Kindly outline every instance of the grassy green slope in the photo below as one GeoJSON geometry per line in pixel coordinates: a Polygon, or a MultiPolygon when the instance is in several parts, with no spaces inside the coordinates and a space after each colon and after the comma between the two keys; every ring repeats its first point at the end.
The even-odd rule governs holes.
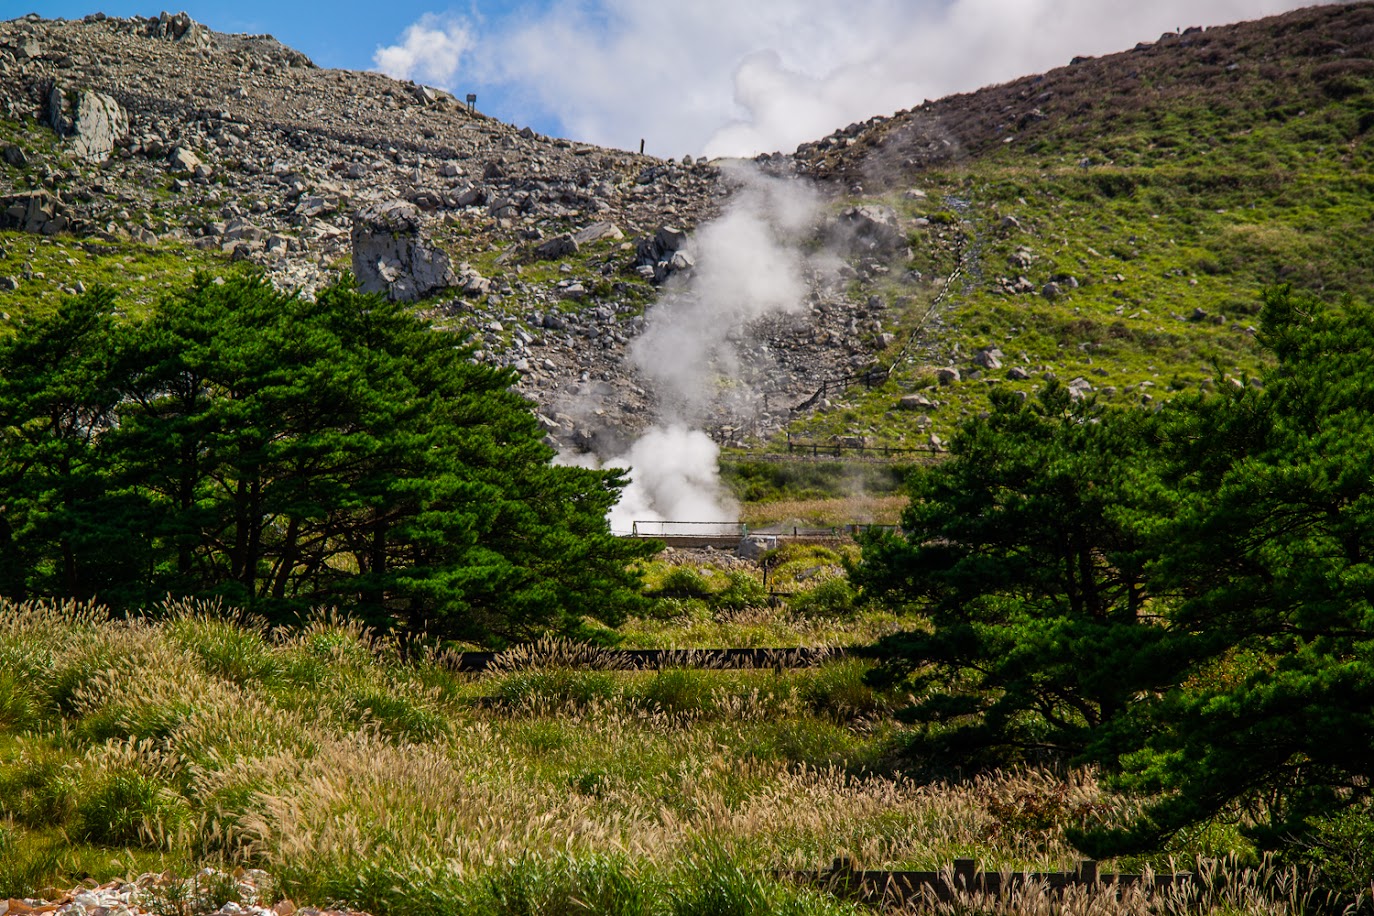
{"type": "MultiPolygon", "coordinates": [[[[802,152],[816,174],[864,184],[907,218],[926,217],[931,225],[913,230],[911,267],[938,278],[953,270],[951,248],[962,236],[965,272],[954,284],[940,323],[927,329],[888,387],[872,394],[856,389],[832,408],[795,426],[797,432],[816,436],[865,434],[884,444],[910,443],[917,435],[910,415],[892,410],[898,394],[936,386],[931,367],[952,364],[966,373],[977,350],[994,345],[1003,351],[1003,368],[931,393],[930,428],[942,435],[983,406],[990,384],[1033,390],[1051,375],[1066,383],[1081,375],[1108,403],[1138,403],[1224,376],[1263,373],[1251,330],[1262,288],[1284,282],[1334,298],[1374,285],[1374,4],[1311,10],[1272,21],[1166,39],[1153,46],[935,103],[869,127],[850,145],[802,152]],[[937,134],[960,141],[932,155],[924,142],[937,134]],[[1007,292],[1003,279],[1029,281],[1026,292],[1007,292]],[[1041,291],[1057,280],[1063,294],[1051,301],[1041,291]],[[1013,365],[1031,374],[1026,382],[1006,378],[1013,365]],[[916,201],[903,191],[914,186],[927,194],[916,201]]],[[[938,288],[929,282],[915,293],[895,287],[882,292],[909,333],[938,288]]],[[[906,333],[900,333],[885,359],[895,360],[906,333]]]]}

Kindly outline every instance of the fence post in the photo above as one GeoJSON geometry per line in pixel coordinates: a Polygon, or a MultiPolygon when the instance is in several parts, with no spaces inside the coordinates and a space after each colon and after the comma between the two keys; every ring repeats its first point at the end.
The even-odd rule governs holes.
{"type": "Polygon", "coordinates": [[[1077,871],[1076,878],[1077,883],[1090,886],[1095,885],[1098,881],[1098,866],[1096,861],[1092,860],[1084,860],[1079,863],[1077,871]]]}
{"type": "Polygon", "coordinates": [[[851,895],[860,892],[860,881],[852,859],[842,855],[834,858],[827,877],[827,882],[832,892],[843,895],[851,895]]]}
{"type": "Polygon", "coordinates": [[[956,886],[961,886],[966,890],[973,891],[976,872],[975,860],[964,858],[956,858],[953,864],[956,886]]]}

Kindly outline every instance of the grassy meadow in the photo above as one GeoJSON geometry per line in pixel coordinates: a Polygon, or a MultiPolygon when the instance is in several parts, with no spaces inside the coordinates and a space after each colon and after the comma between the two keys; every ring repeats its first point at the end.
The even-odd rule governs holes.
{"type": "MultiPolygon", "coordinates": [[[[5,604],[0,619],[0,898],[153,871],[189,876],[204,866],[263,868],[296,904],[342,904],[378,913],[845,913],[856,906],[788,880],[779,871],[820,869],[842,854],[868,868],[944,868],[956,857],[976,858],[985,869],[1069,869],[1077,859],[1062,830],[1087,818],[1114,821],[1132,810],[1098,785],[1091,772],[1007,772],[961,780],[915,781],[894,765],[901,728],[887,716],[896,699],[863,683],[867,662],[846,657],[807,671],[619,670],[602,650],[551,642],[516,650],[492,672],[460,674],[443,651],[423,651],[376,637],[354,623],[323,614],[299,630],[270,632],[212,606],[171,605],[138,619],[110,620],[100,610],[79,605],[5,604]]],[[[1252,869],[1241,882],[1191,894],[1187,912],[1289,912],[1291,893],[1252,869]]],[[[851,611],[816,630],[816,643],[836,645],[896,624],[851,611]]],[[[947,912],[1049,912],[1060,903],[1034,895],[946,906],[947,912]]],[[[1191,837],[1174,852],[1181,857],[1230,852],[1224,830],[1191,837]]],[[[1083,899],[1084,912],[1155,912],[1162,901],[1083,899]]],[[[679,616],[676,638],[667,611],[656,634],[660,645],[693,643],[692,611],[679,616]]],[[[709,599],[688,599],[728,637],[732,611],[709,599]]],[[[1110,864],[1170,867],[1163,861],[1110,864]]]]}

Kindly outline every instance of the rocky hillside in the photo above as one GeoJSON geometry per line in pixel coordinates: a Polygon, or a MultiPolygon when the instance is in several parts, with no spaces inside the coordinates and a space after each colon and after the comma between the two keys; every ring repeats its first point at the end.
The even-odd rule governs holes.
{"type": "MultiPolygon", "coordinates": [[[[991,384],[1031,390],[1056,377],[1082,395],[1128,402],[1209,383],[1217,368],[1237,379],[1260,370],[1250,321],[1261,286],[1282,279],[1334,294],[1368,289],[1374,277],[1368,134],[1374,117],[1374,3],[1322,7],[1232,27],[1172,33],[1127,51],[850,126],[790,154],[759,158],[763,171],[817,183],[826,204],[806,250],[830,249],[828,267],[806,272],[802,310],[731,330],[731,368],[712,389],[706,423],[720,440],[776,442],[784,429],[816,438],[921,446],[982,405],[991,384]]],[[[690,280],[696,267],[695,229],[720,212],[740,182],[722,163],[673,162],[546,137],[489,118],[444,93],[370,73],[321,69],[269,37],[220,34],[179,14],[152,18],[49,21],[33,16],[0,24],[0,307],[9,321],[50,307],[59,296],[97,282],[117,287],[132,310],[198,271],[263,270],[276,284],[309,292],[351,268],[364,283],[419,302],[444,327],[472,336],[479,358],[514,367],[553,436],[608,452],[652,421],[658,393],[627,361],[628,345],[642,333],[664,289],[690,280]]]]}
{"type": "Polygon", "coordinates": [[[310,292],[352,264],[354,215],[398,200],[412,205],[412,220],[452,255],[451,288],[418,289],[428,306],[474,329],[487,358],[520,365],[529,390],[617,371],[619,359],[552,341],[533,354],[527,347],[547,329],[520,320],[576,297],[587,308],[550,327],[612,341],[652,295],[652,283],[633,271],[631,241],[625,280],[616,276],[620,241],[653,234],[666,222],[689,229],[715,210],[721,190],[716,170],[705,163],[677,163],[540,136],[485,116],[446,94],[372,73],[321,69],[268,36],[226,35],[176,14],[150,19],[116,19],[97,14],[80,21],[49,21],[33,16],[0,24],[0,192],[3,227],[29,235],[7,234],[0,272],[6,311],[14,319],[94,280],[121,286],[136,304],[185,279],[193,268],[217,270],[242,263],[260,268],[278,285],[310,292]],[[609,275],[615,284],[565,283],[560,275],[525,281],[515,263],[546,239],[581,230],[583,242],[558,249],[564,258],[594,240],[596,280],[609,275]]]}

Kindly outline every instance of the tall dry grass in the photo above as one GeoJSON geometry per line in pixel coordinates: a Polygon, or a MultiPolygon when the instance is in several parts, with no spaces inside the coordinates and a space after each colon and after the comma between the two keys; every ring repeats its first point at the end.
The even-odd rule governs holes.
{"type": "MultiPolygon", "coordinates": [[[[549,913],[580,894],[636,901],[634,912],[709,912],[719,892],[751,912],[837,912],[847,905],[803,889],[780,888],[773,870],[819,868],[844,853],[868,868],[939,868],[956,857],[974,857],[986,868],[1069,869],[1076,859],[1059,822],[1041,826],[1032,839],[1007,831],[1008,800],[1048,795],[1108,819],[1124,814],[1088,773],[1006,772],[955,783],[920,784],[885,769],[884,754],[892,731],[882,699],[863,684],[861,661],[796,672],[573,670],[590,650],[550,644],[523,650],[520,662],[481,676],[456,674],[439,654],[404,664],[394,645],[345,620],[319,618],[301,633],[273,635],[256,626],[227,623],[203,606],[161,608],[159,620],[112,621],[82,606],[4,605],[0,607],[0,663],[16,669],[43,716],[32,728],[4,730],[12,752],[0,757],[0,788],[23,776],[23,753],[63,755],[40,788],[59,801],[47,810],[79,844],[144,847],[185,861],[261,867],[281,876],[287,890],[313,900],[335,899],[385,912],[439,913],[506,911],[491,901],[523,888],[549,913]],[[119,812],[118,830],[93,827],[119,812]]],[[[16,803],[0,797],[17,830],[30,829],[16,803]]],[[[1237,912],[1275,912],[1247,899],[1237,912]]]]}

